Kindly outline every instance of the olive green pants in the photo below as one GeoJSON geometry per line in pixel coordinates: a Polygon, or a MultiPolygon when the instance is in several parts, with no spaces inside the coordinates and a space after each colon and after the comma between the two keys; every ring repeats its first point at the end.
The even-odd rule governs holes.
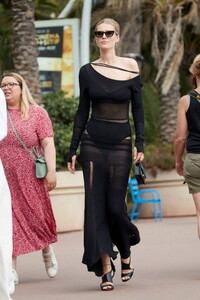
{"type": "Polygon", "coordinates": [[[184,165],[184,169],[185,179],[188,185],[190,195],[191,194],[200,193],[200,154],[196,154],[188,153],[185,159],[184,165]]]}

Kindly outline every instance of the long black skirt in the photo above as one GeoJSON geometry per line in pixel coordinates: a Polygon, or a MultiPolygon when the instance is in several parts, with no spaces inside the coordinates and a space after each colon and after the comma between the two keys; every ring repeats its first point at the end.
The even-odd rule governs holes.
{"type": "Polygon", "coordinates": [[[88,271],[93,271],[98,276],[102,276],[102,271],[101,256],[106,253],[114,260],[117,256],[118,252],[113,249],[115,244],[122,258],[127,258],[130,254],[130,236],[134,237],[134,244],[139,243],[140,239],[139,232],[136,226],[132,224],[128,216],[125,201],[130,170],[132,163],[132,146],[131,139],[125,139],[119,143],[103,143],[92,140],[88,134],[84,132],[81,143],[81,152],[80,154],[83,171],[85,188],[85,210],[84,233],[84,253],[82,262],[87,265],[88,271]]]}

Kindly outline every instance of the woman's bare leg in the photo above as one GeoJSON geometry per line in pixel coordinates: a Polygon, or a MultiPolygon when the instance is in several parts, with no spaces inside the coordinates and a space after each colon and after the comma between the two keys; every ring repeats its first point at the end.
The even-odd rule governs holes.
{"type": "Polygon", "coordinates": [[[197,216],[197,220],[198,232],[199,240],[200,238],[200,193],[196,193],[192,195],[193,197],[194,202],[195,204],[197,216]]]}
{"type": "Polygon", "coordinates": [[[48,246],[42,250],[43,254],[46,254],[50,252],[50,246],[48,246]]]}
{"type": "Polygon", "coordinates": [[[17,256],[12,256],[12,268],[16,270],[17,264],[17,256]]]}

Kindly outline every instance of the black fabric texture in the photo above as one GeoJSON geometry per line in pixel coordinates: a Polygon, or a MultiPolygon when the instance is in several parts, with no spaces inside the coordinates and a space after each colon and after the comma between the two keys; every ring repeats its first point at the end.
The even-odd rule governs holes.
{"type": "Polygon", "coordinates": [[[139,152],[143,152],[143,132],[144,116],[141,95],[141,84],[139,75],[132,79],[123,81],[117,80],[113,80],[98,73],[89,63],[81,68],[79,76],[80,86],[80,103],[75,118],[73,134],[70,150],[69,159],[75,154],[80,141],[81,141],[80,154],[80,158],[83,170],[85,189],[84,247],[84,253],[82,262],[87,265],[88,271],[92,271],[98,276],[102,276],[101,256],[106,253],[114,260],[117,256],[118,250],[122,258],[126,258],[130,256],[130,246],[139,243],[140,237],[138,229],[129,219],[125,202],[127,187],[130,171],[132,164],[132,151],[131,128],[129,122],[129,109],[130,103],[135,127],[135,146],[139,152]],[[88,121],[89,115],[91,109],[91,116],[88,121]]]}
{"type": "Polygon", "coordinates": [[[113,248],[115,244],[120,253],[121,257],[126,258],[130,256],[130,245],[139,243],[140,239],[139,232],[136,226],[132,224],[127,214],[127,210],[125,200],[129,175],[132,162],[132,145],[131,140],[126,139],[116,144],[103,144],[92,140],[89,134],[83,134],[81,145],[81,161],[83,170],[85,187],[85,211],[84,234],[84,248],[83,263],[87,265],[88,271],[93,271],[98,276],[102,276],[101,256],[106,253],[115,260],[117,253],[113,248]],[[130,240],[130,235],[133,238],[130,240]]]}
{"type": "Polygon", "coordinates": [[[190,153],[199,154],[200,152],[200,95],[196,92],[191,92],[190,94],[189,92],[190,98],[190,104],[188,109],[186,113],[186,115],[188,126],[188,134],[186,146],[187,152],[190,153]],[[199,95],[199,100],[198,98],[199,95]]]}
{"type": "Polygon", "coordinates": [[[85,64],[80,70],[79,76],[80,92],[80,103],[75,117],[72,140],[68,157],[68,161],[71,161],[72,156],[75,155],[83,132],[87,128],[92,138],[104,142],[118,142],[131,135],[131,129],[128,121],[129,115],[129,105],[131,101],[131,109],[133,117],[135,130],[135,145],[139,153],[140,152],[144,152],[143,144],[144,138],[143,134],[144,128],[144,116],[141,91],[141,81],[139,75],[129,80],[114,80],[106,77],[97,72],[90,64],[85,64]],[[91,105],[92,109],[91,118],[87,125],[91,105]],[[126,124],[120,122],[127,120],[126,124]],[[114,122],[106,121],[104,120],[110,120],[114,122]]]}

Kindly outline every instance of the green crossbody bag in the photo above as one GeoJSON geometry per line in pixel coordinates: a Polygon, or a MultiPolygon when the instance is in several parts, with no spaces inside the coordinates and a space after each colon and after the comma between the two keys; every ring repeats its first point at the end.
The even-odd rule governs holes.
{"type": "Polygon", "coordinates": [[[35,158],[32,152],[28,150],[28,149],[21,139],[20,139],[19,135],[18,135],[11,118],[9,113],[7,110],[8,118],[9,120],[13,131],[16,137],[21,144],[24,148],[29,154],[34,161],[36,166],[36,177],[39,178],[43,178],[46,176],[47,172],[47,167],[45,157],[41,156],[38,152],[38,150],[36,146],[33,146],[32,149],[35,155],[35,158]]]}

